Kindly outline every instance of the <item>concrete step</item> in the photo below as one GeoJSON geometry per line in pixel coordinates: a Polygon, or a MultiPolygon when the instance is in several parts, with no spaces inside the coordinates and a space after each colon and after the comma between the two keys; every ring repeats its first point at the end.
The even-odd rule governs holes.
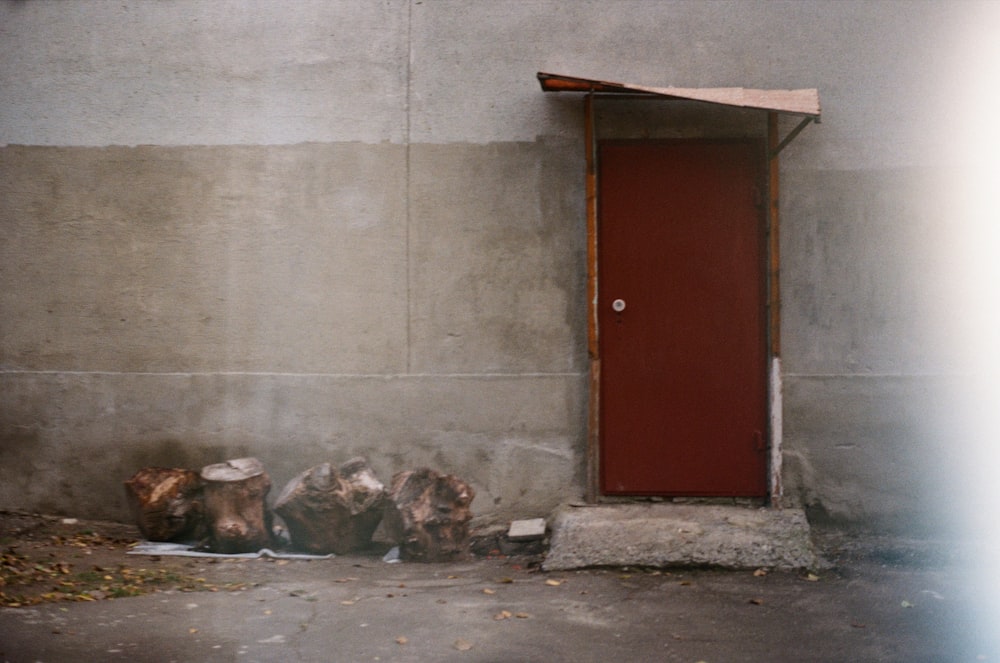
{"type": "Polygon", "coordinates": [[[767,568],[790,569],[816,568],[822,564],[810,539],[808,521],[801,509],[772,509],[731,506],[660,503],[566,506],[557,511],[552,521],[550,550],[543,564],[544,570],[564,570],[600,566],[644,566],[648,567],[707,566],[730,568],[767,568]]]}

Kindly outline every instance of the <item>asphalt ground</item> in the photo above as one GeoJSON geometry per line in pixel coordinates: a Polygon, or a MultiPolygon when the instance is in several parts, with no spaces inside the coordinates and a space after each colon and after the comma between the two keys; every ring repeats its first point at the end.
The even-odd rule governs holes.
{"type": "MultiPolygon", "coordinates": [[[[693,663],[803,661],[1000,661],[999,629],[978,613],[978,574],[968,564],[911,547],[831,536],[823,542],[832,565],[821,570],[603,569],[545,573],[539,570],[537,557],[491,557],[450,564],[386,564],[377,555],[339,557],[322,561],[224,560],[126,555],[127,546],[115,537],[76,541],[66,533],[57,541],[44,531],[36,538],[12,536],[8,526],[2,541],[23,559],[36,553],[50,562],[35,565],[52,572],[23,605],[0,608],[0,661],[109,661],[478,661],[660,661],[693,663]],[[122,578],[148,578],[138,596],[124,596],[122,578]],[[61,593],[39,592],[61,582],[74,586],[61,593]]],[[[11,579],[4,588],[10,606],[13,587],[11,579]]]]}

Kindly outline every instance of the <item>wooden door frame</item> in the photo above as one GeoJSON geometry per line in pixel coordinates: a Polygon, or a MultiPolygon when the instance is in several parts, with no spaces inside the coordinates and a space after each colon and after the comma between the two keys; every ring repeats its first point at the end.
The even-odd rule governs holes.
{"type": "MultiPolygon", "coordinates": [[[[779,165],[777,153],[780,149],[778,130],[778,112],[767,112],[767,203],[764,222],[767,273],[763,275],[767,286],[765,317],[767,340],[768,444],[767,499],[770,506],[780,508],[782,500],[781,458],[782,417],[780,345],[780,298],[779,165]]],[[[585,173],[587,254],[587,341],[589,365],[589,386],[586,467],[586,502],[595,503],[603,499],[600,490],[600,391],[601,369],[597,297],[598,261],[597,139],[593,103],[595,94],[591,92],[584,96],[586,169],[585,173]]]]}

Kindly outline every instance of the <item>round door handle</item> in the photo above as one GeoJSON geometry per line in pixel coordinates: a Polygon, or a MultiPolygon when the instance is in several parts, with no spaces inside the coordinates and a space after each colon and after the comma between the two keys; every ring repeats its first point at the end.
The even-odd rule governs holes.
{"type": "Polygon", "coordinates": [[[612,303],[612,308],[615,312],[620,313],[626,309],[626,302],[622,299],[615,299],[612,303]]]}

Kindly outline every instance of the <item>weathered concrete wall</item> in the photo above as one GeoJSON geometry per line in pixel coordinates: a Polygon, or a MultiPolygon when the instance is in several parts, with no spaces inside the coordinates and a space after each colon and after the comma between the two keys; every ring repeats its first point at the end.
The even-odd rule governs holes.
{"type": "MultiPolygon", "coordinates": [[[[792,497],[842,521],[882,526],[915,521],[925,508],[916,485],[935,485],[927,460],[939,447],[930,395],[951,368],[928,348],[942,293],[928,271],[940,209],[914,202],[940,145],[931,100],[951,67],[950,47],[977,7],[947,3],[539,1],[227,2],[36,2],[0,3],[0,381],[0,505],[115,517],[126,514],[119,482],[146,464],[198,465],[249,452],[262,458],[278,485],[309,465],[365,453],[382,476],[423,462],[470,479],[478,492],[474,511],[494,517],[543,515],[561,501],[581,496],[586,407],[582,114],[579,97],[541,94],[533,75],[538,70],[664,85],[820,88],[825,115],[782,155],[786,485],[792,497]]],[[[649,108],[613,112],[603,105],[601,122],[619,132],[652,121],[649,108]]]]}

